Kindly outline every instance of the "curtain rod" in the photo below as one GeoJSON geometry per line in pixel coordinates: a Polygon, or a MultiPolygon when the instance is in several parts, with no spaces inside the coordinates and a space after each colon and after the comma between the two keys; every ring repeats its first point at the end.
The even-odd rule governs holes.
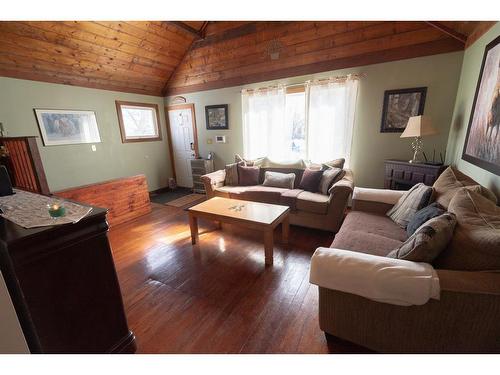
{"type": "Polygon", "coordinates": [[[326,84],[330,82],[340,82],[345,81],[349,79],[360,80],[366,77],[365,72],[360,74],[352,74],[341,76],[332,77],[314,80],[308,80],[302,83],[291,84],[287,85],[281,84],[252,89],[253,88],[246,89],[242,89],[241,92],[245,92],[266,91],[276,89],[281,87],[288,88],[304,86],[307,84],[311,83],[326,84]]]}

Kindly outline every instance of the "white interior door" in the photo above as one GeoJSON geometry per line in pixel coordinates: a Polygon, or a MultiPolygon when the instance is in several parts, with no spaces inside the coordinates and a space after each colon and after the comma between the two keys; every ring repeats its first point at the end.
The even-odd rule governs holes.
{"type": "Polygon", "coordinates": [[[168,111],[170,131],[177,185],[183,187],[193,188],[193,183],[191,171],[190,160],[196,158],[193,129],[194,129],[193,122],[193,112],[191,107],[179,107],[178,109],[171,107],[168,111]]]}

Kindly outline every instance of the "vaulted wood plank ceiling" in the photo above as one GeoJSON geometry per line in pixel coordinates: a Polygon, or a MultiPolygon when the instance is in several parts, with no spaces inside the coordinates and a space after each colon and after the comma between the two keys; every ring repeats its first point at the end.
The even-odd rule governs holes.
{"type": "Polygon", "coordinates": [[[10,77],[153,95],[175,94],[230,86],[316,72],[460,50],[472,38],[476,38],[495,22],[450,21],[446,22],[407,22],[353,21],[311,22],[185,21],[181,22],[159,21],[94,22],[66,21],[46,22],[0,22],[0,76],[10,77]]]}

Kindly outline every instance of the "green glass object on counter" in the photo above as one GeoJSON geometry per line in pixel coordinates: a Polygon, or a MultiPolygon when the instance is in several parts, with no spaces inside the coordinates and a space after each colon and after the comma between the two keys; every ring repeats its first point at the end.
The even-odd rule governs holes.
{"type": "Polygon", "coordinates": [[[56,218],[65,216],[65,212],[66,212],[64,205],[61,203],[55,203],[47,205],[49,214],[52,218],[56,218]]]}

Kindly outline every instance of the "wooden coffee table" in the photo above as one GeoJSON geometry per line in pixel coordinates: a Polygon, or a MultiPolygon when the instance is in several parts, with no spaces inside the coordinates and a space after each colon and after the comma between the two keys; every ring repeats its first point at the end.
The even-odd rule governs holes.
{"type": "Polygon", "coordinates": [[[216,221],[220,227],[220,222],[238,225],[251,229],[262,231],[264,235],[265,265],[273,265],[274,229],[280,224],[282,224],[282,242],[288,244],[289,228],[289,207],[278,205],[225,198],[219,197],[215,197],[188,209],[191,234],[192,244],[196,244],[199,240],[198,231],[198,218],[202,218],[216,221]]]}

